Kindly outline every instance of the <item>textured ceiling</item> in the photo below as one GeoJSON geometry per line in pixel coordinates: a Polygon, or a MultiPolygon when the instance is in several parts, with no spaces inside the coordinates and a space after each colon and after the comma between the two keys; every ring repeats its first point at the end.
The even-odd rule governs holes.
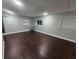
{"type": "Polygon", "coordinates": [[[36,16],[40,16],[45,12],[47,12],[49,14],[53,14],[67,11],[72,11],[76,9],[76,0],[17,0],[19,1],[24,5],[20,6],[19,6],[14,3],[14,0],[2,0],[3,5],[2,3],[3,6],[1,7],[12,11],[19,15],[26,16],[35,17],[36,16]],[[68,1],[69,1],[69,2],[68,3],[68,1]]]}

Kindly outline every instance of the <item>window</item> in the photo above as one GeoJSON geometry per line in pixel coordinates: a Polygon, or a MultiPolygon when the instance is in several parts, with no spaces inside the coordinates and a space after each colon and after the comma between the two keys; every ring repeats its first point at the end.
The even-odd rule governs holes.
{"type": "Polygon", "coordinates": [[[42,20],[37,20],[37,25],[42,25],[42,20]]]}

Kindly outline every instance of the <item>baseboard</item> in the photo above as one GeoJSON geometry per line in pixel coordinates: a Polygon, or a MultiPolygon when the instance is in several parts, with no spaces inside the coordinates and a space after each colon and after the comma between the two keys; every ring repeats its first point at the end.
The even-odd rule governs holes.
{"type": "Polygon", "coordinates": [[[35,30],[37,32],[38,32],[49,35],[55,37],[66,40],[72,42],[76,43],[76,41],[74,40],[63,37],[56,35],[51,34],[44,32],[39,31],[35,30]]]}
{"type": "Polygon", "coordinates": [[[23,32],[31,31],[29,30],[23,30],[21,31],[12,32],[8,33],[4,33],[2,34],[3,36],[6,35],[18,33],[23,32]]]}
{"type": "MultiPolygon", "coordinates": [[[[50,34],[48,33],[35,30],[37,32],[39,32],[45,34],[52,36],[57,37],[61,39],[62,39],[72,42],[76,43],[76,41],[74,40],[63,37],[56,35],[50,34]]],[[[30,30],[24,30],[22,31],[12,32],[8,33],[4,33],[2,34],[3,36],[6,35],[18,33],[22,32],[26,32],[30,30]]]]}

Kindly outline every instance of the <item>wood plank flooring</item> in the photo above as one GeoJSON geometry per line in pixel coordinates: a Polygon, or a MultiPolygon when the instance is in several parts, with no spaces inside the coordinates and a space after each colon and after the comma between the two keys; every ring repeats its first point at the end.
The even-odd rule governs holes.
{"type": "Polygon", "coordinates": [[[9,35],[3,36],[5,43],[5,55],[4,59],[76,59],[76,44],[71,42],[66,41],[58,38],[47,35],[41,33],[35,32],[22,32],[24,33],[20,33],[9,35]]]}

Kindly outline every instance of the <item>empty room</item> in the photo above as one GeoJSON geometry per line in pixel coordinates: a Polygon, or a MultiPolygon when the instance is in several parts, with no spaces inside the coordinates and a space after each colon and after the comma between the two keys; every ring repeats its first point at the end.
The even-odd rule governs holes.
{"type": "Polygon", "coordinates": [[[2,28],[3,44],[3,59],[76,59],[76,0],[2,0],[2,28]]]}

